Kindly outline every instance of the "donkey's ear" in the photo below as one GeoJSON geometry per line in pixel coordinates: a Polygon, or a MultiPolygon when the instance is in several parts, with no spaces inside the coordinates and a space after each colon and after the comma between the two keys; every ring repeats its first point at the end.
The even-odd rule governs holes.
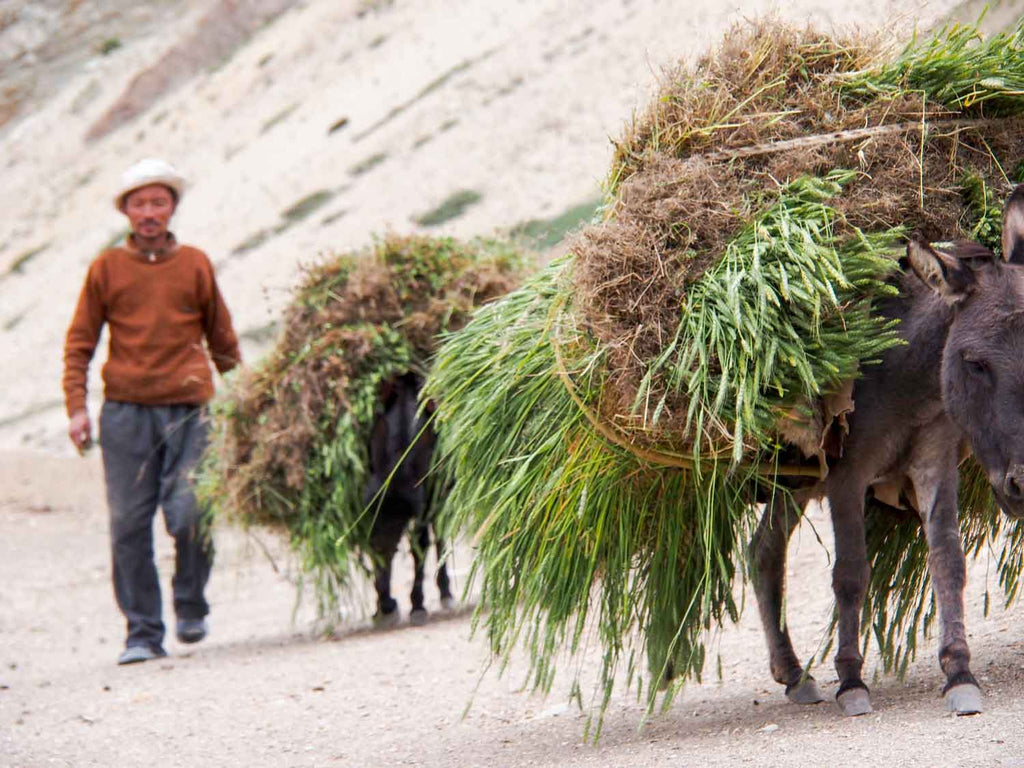
{"type": "Polygon", "coordinates": [[[907,258],[916,275],[931,289],[952,305],[958,304],[968,296],[975,281],[974,273],[966,264],[954,257],[936,250],[929,245],[912,239],[907,246],[907,258]]]}
{"type": "Polygon", "coordinates": [[[1003,213],[1002,256],[1004,261],[1024,266],[1024,184],[1015,188],[1008,199],[1003,213]]]}

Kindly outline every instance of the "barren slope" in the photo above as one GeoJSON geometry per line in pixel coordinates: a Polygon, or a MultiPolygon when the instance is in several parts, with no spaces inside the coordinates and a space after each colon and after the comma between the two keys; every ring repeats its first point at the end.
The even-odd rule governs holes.
{"type": "MultiPolygon", "coordinates": [[[[736,20],[774,8],[767,0],[667,2],[663,0],[630,0],[482,2],[478,0],[353,0],[306,4],[282,0],[183,0],[139,6],[119,0],[48,0],[0,5],[0,98],[17,101],[17,113],[0,126],[0,210],[0,340],[5,370],[0,385],[0,445],[67,451],[60,390],[61,342],[87,265],[100,249],[123,233],[123,220],[110,204],[111,192],[125,164],[150,153],[165,156],[181,167],[193,184],[174,223],[179,236],[211,253],[250,360],[266,342],[299,263],[329,251],[359,247],[384,230],[426,229],[469,236],[540,219],[573,222],[593,208],[610,158],[611,142],[635,108],[643,107],[663,63],[700,52],[736,20]]],[[[795,0],[779,10],[786,17],[822,24],[889,24],[901,32],[936,22],[957,5],[954,0],[900,2],[869,0],[834,7],[816,0],[795,0]]],[[[93,404],[99,396],[98,364],[93,366],[93,404]]]]}

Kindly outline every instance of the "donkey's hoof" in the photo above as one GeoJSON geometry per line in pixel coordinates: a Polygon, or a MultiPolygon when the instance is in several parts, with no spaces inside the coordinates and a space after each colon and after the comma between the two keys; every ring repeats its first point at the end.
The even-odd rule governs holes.
{"type": "Polygon", "coordinates": [[[441,597],[440,602],[442,610],[447,611],[454,611],[458,604],[455,598],[451,596],[441,597]]]}
{"type": "Polygon", "coordinates": [[[428,613],[425,608],[413,608],[410,613],[410,623],[415,626],[421,626],[427,623],[428,619],[428,613]]]}
{"type": "Polygon", "coordinates": [[[785,694],[788,700],[794,703],[803,705],[816,704],[826,701],[825,700],[813,677],[807,676],[795,684],[787,686],[785,694]]]}
{"type": "Polygon", "coordinates": [[[836,700],[844,715],[850,717],[860,716],[872,713],[873,709],[871,705],[869,693],[866,688],[856,687],[844,691],[837,695],[836,700]]]}
{"type": "Polygon", "coordinates": [[[970,683],[964,683],[948,689],[944,696],[948,710],[960,716],[979,714],[983,711],[981,691],[978,686],[970,683]]]}
{"type": "Polygon", "coordinates": [[[372,620],[374,627],[379,628],[388,628],[396,626],[400,622],[401,618],[399,611],[395,610],[387,613],[378,612],[373,615],[372,620]]]}

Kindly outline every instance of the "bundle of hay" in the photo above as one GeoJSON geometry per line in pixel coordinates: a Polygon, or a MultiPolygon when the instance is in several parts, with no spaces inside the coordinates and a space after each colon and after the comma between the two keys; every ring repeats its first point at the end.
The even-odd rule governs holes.
{"type": "Polygon", "coordinates": [[[368,475],[368,438],[380,406],[381,383],[411,371],[426,375],[441,332],[461,328],[474,308],[507,293],[516,283],[521,257],[509,244],[492,241],[459,242],[450,238],[404,237],[389,235],[365,251],[350,253],[308,268],[287,311],[278,343],[267,357],[232,380],[227,392],[213,403],[212,441],[199,471],[199,494],[212,513],[247,524],[262,524],[284,529],[301,560],[301,571],[314,576],[322,613],[330,614],[360,553],[367,553],[374,512],[364,508],[363,494],[368,475]]]}
{"type": "MultiPolygon", "coordinates": [[[[998,247],[1001,202],[1024,154],[1024,26],[982,42],[974,28],[954,26],[892,58],[876,40],[840,39],[771,22],[734,29],[716,52],[667,74],[658,97],[617,144],[604,220],[585,229],[562,258],[505,300],[485,308],[441,349],[426,391],[436,400],[445,461],[455,483],[446,507],[449,526],[475,532],[486,613],[480,614],[496,653],[507,654],[521,642],[531,651],[535,686],[550,686],[557,652],[580,650],[592,615],[605,652],[602,676],[605,705],[624,654],[629,678],[643,687],[642,648],[655,684],[670,667],[679,678],[699,677],[704,666],[703,630],[739,612],[731,590],[757,502],[800,481],[815,482],[844,430],[850,384],[859,370],[899,341],[894,328],[872,313],[911,231],[935,240],[968,236],[998,247]]],[[[974,503],[992,507],[983,492],[974,503]]]]}

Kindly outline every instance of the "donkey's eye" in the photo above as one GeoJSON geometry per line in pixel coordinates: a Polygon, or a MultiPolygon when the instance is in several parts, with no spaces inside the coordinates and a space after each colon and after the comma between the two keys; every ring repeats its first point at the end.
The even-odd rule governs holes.
{"type": "Polygon", "coordinates": [[[964,365],[968,372],[977,376],[987,376],[989,369],[987,364],[985,361],[964,357],[963,359],[964,365]]]}

